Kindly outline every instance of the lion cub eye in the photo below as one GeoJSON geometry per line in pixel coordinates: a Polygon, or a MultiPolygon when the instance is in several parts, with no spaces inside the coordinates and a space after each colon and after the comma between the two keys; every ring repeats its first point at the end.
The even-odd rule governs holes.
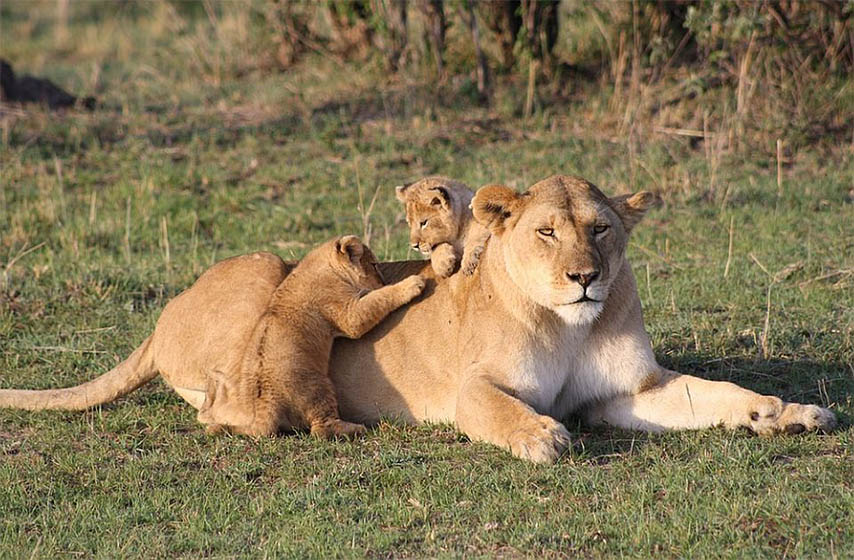
{"type": "Polygon", "coordinates": [[[596,224],[593,229],[594,234],[598,235],[603,233],[609,229],[611,227],[607,224],[596,224]]]}
{"type": "Polygon", "coordinates": [[[425,228],[429,220],[430,219],[425,219],[420,222],[420,226],[422,229],[425,228]]]}
{"type": "Polygon", "coordinates": [[[554,229],[549,227],[543,227],[545,228],[541,228],[537,229],[537,233],[545,237],[554,237],[554,229]]]}

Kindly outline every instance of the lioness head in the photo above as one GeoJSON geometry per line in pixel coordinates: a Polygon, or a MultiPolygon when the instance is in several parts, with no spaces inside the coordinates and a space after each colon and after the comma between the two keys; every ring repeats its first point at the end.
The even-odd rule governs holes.
{"type": "Polygon", "coordinates": [[[411,184],[396,187],[396,197],[405,204],[407,222],[410,228],[410,242],[413,248],[428,256],[433,248],[442,243],[453,243],[465,233],[461,230],[470,214],[469,204],[474,194],[463,183],[442,177],[428,177],[411,184]]]}
{"type": "Polygon", "coordinates": [[[384,286],[384,281],[378,269],[376,257],[368,246],[362,243],[358,236],[346,235],[330,242],[326,257],[336,273],[358,288],[365,290],[373,290],[384,286]]]}
{"type": "Polygon", "coordinates": [[[522,194],[506,186],[492,185],[479,189],[472,202],[473,217],[499,238],[509,276],[521,291],[537,303],[556,312],[566,323],[581,324],[592,322],[602,310],[613,280],[616,276],[623,261],[630,231],[658,198],[648,191],[608,199],[596,186],[581,178],[566,176],[553,176],[538,183],[522,194]]]}

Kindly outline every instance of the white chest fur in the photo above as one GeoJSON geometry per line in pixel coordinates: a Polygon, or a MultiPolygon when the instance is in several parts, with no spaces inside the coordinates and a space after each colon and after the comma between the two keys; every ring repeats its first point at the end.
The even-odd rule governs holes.
{"type": "Polygon", "coordinates": [[[589,327],[567,326],[553,344],[533,343],[520,358],[511,377],[511,385],[519,398],[534,408],[537,412],[561,419],[584,404],[634,392],[647,375],[658,368],[646,335],[629,335],[617,336],[603,341],[591,336],[589,327]]]}
{"type": "Polygon", "coordinates": [[[564,327],[557,339],[551,339],[548,344],[541,341],[533,341],[520,356],[511,375],[510,383],[517,396],[540,413],[545,414],[550,413],[557,398],[566,383],[579,349],[579,344],[586,336],[588,327],[564,327]]]}

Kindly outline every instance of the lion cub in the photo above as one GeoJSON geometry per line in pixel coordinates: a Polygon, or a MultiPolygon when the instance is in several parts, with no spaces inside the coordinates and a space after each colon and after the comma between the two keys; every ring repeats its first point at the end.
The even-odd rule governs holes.
{"type": "Polygon", "coordinates": [[[328,373],[328,363],[334,337],[359,338],[374,327],[391,312],[419,295],[426,284],[422,276],[411,276],[393,285],[384,286],[372,251],[355,236],[344,236],[325,243],[308,254],[273,293],[268,309],[255,327],[244,355],[237,379],[227,379],[221,373],[212,376],[199,417],[212,433],[222,430],[257,436],[273,435],[280,431],[309,428],[313,435],[326,438],[341,436],[350,437],[366,432],[363,425],[340,420],[334,388],[328,373]]]}
{"type": "Polygon", "coordinates": [[[449,277],[459,264],[463,274],[470,275],[474,272],[490,232],[474,220],[470,206],[474,193],[463,183],[442,177],[434,176],[422,179],[414,183],[396,187],[396,196],[405,205],[407,221],[410,227],[410,241],[413,248],[430,257],[433,270],[439,277],[449,277]]]}

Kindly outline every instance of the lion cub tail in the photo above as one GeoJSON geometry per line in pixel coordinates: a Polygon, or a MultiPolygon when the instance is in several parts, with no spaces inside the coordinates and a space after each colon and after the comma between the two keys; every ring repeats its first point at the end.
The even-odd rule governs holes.
{"type": "Polygon", "coordinates": [[[108,372],[92,380],[76,386],[59,389],[37,390],[22,390],[6,389],[0,390],[0,407],[33,410],[53,409],[58,410],[82,410],[98,405],[110,402],[137,389],[157,376],[158,372],[154,365],[152,335],[147,338],[129,357],[108,372]]]}

